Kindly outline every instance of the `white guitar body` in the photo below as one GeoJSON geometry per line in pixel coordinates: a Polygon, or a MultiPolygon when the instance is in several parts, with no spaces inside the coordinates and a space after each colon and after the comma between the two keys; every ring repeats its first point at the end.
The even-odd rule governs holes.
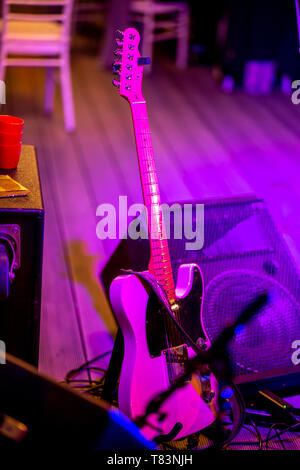
{"type": "MultiPolygon", "coordinates": [[[[112,282],[110,289],[110,297],[114,312],[124,337],[124,358],[121,372],[118,395],[120,408],[131,420],[143,415],[149,402],[159,393],[166,390],[170,385],[166,359],[164,354],[154,358],[150,356],[146,333],[146,317],[149,294],[149,290],[136,275],[121,275],[112,282]]],[[[176,435],[176,440],[199,431],[208,426],[215,420],[217,411],[215,398],[208,404],[203,400],[200,382],[198,377],[193,376],[192,380],[185,386],[174,393],[163,405],[161,411],[166,413],[165,418],[159,422],[156,415],[150,415],[148,421],[153,426],[161,431],[146,425],[142,430],[147,437],[151,439],[161,434],[168,434],[177,423],[182,423],[182,430],[176,435]]],[[[186,264],[179,267],[176,295],[177,299],[185,299],[189,294],[192,287],[195,268],[200,269],[194,264],[186,264]]],[[[217,394],[217,387],[216,380],[211,376],[212,390],[217,394]]],[[[194,355],[193,351],[188,348],[188,353],[190,357],[194,355]]]]}

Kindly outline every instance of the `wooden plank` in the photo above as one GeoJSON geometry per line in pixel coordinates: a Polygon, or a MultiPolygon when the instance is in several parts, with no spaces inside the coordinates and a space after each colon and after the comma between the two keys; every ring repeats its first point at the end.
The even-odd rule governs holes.
{"type": "Polygon", "coordinates": [[[249,185],[241,177],[232,160],[231,154],[228,148],[221,144],[202,118],[201,111],[203,104],[200,99],[198,106],[200,113],[195,112],[193,103],[194,97],[190,95],[192,77],[188,74],[179,73],[175,75],[161,71],[158,78],[159,82],[155,89],[160,91],[160,101],[167,100],[171,121],[173,128],[171,135],[175,140],[177,149],[182,139],[180,155],[181,167],[188,167],[190,190],[194,192],[196,198],[216,197],[249,192],[249,185]]]}
{"type": "MultiPolygon", "coordinates": [[[[112,204],[118,212],[119,196],[127,196],[130,204],[132,202],[132,193],[128,183],[126,173],[120,165],[117,151],[121,152],[123,158],[131,153],[135,154],[135,149],[129,135],[121,148],[117,143],[119,129],[111,120],[107,123],[109,113],[106,113],[105,103],[103,103],[97,89],[102,86],[103,77],[98,64],[93,61],[83,59],[83,63],[75,64],[75,86],[78,91],[77,98],[80,105],[79,128],[82,122],[88,131],[75,133],[76,147],[81,151],[77,152],[79,164],[83,172],[87,173],[89,187],[95,210],[99,204],[112,204]],[[96,89],[91,91],[92,87],[96,89]],[[105,118],[103,113],[105,109],[105,118]]],[[[102,243],[102,256],[99,266],[100,271],[118,244],[119,240],[105,239],[102,243]]],[[[109,90],[112,95],[114,90],[109,90]]]]}
{"type": "MultiPolygon", "coordinates": [[[[41,118],[41,130],[42,140],[47,144],[49,151],[49,172],[54,189],[57,196],[57,204],[60,208],[61,223],[64,234],[64,247],[68,268],[68,273],[73,289],[79,325],[87,358],[90,359],[112,348],[112,337],[116,330],[115,322],[103,290],[98,280],[98,262],[101,255],[101,244],[96,235],[96,214],[93,202],[87,189],[90,183],[86,179],[86,174],[82,174],[81,169],[78,164],[76,143],[72,135],[66,134],[62,124],[62,117],[54,115],[49,123],[46,117],[41,118]]],[[[88,137],[88,129],[83,130],[88,137]]]]}
{"type": "MultiPolygon", "coordinates": [[[[128,204],[143,202],[139,174],[129,106],[119,95],[117,91],[111,86],[111,74],[93,70],[92,65],[85,60],[85,64],[78,72],[82,76],[77,88],[87,90],[83,93],[92,107],[94,102],[101,104],[93,112],[97,115],[98,131],[101,136],[101,140],[105,141],[109,150],[109,158],[113,161],[114,171],[122,181],[122,186],[119,183],[119,189],[122,187],[122,192],[118,192],[118,185],[115,190],[109,189],[107,195],[110,199],[106,202],[116,201],[118,194],[128,195],[128,204]],[[88,78],[95,75],[99,78],[96,80],[88,78]],[[94,73],[89,73],[92,69],[94,73]],[[105,119],[102,118],[105,113],[105,119]]],[[[159,128],[155,125],[155,121],[150,120],[150,126],[153,130],[152,135],[154,142],[154,148],[158,170],[164,170],[159,173],[161,184],[162,199],[169,201],[181,195],[182,200],[190,198],[190,193],[186,184],[183,184],[181,176],[172,157],[165,149],[165,143],[159,136],[159,128]]],[[[93,180],[94,191],[100,195],[99,177],[93,180]]],[[[97,164],[90,157],[87,161],[87,165],[92,164],[95,169],[97,164]]],[[[113,186],[116,180],[111,179],[113,186]]],[[[92,174],[96,174],[95,170],[92,174]]]]}
{"type": "Polygon", "coordinates": [[[68,371],[80,365],[85,359],[78,327],[71,284],[66,274],[67,270],[63,249],[64,242],[60,228],[59,214],[54,205],[53,188],[48,179],[48,151],[47,146],[41,139],[37,116],[40,112],[39,108],[40,104],[35,93],[34,82],[28,79],[29,70],[19,69],[15,70],[9,69],[7,76],[8,97],[5,112],[22,117],[25,121],[23,143],[34,144],[37,150],[45,210],[45,227],[43,273],[41,320],[40,349],[39,369],[59,380],[63,379],[68,371]]]}
{"type": "Polygon", "coordinates": [[[215,133],[217,139],[224,142],[231,152],[236,165],[247,181],[254,192],[265,199],[272,215],[286,239],[291,250],[295,253],[296,241],[292,242],[292,233],[286,231],[286,215],[291,220],[298,220],[297,209],[299,205],[299,198],[296,188],[292,189],[299,176],[299,171],[295,160],[288,157],[292,150],[300,152],[298,143],[288,131],[260,106],[260,98],[248,97],[242,92],[237,92],[230,96],[224,95],[219,90],[212,91],[212,82],[204,72],[199,78],[198,84],[204,91],[200,98],[194,87],[193,99],[196,107],[200,99],[203,105],[203,115],[215,133]]]}
{"type": "MultiPolygon", "coordinates": [[[[112,86],[110,72],[100,70],[96,57],[75,55],[73,66],[74,95],[77,118],[77,130],[72,136],[64,132],[59,93],[56,94],[55,110],[52,117],[46,118],[42,113],[43,74],[37,70],[10,69],[7,78],[7,105],[3,112],[15,114],[25,118],[24,143],[37,145],[46,209],[45,251],[41,343],[41,369],[60,379],[69,370],[84,360],[111,348],[115,325],[110,309],[98,280],[98,274],[117,244],[119,240],[97,240],[96,235],[96,207],[102,203],[112,203],[117,207],[119,195],[127,195],[129,204],[142,201],[142,197],[129,107],[112,86]]],[[[300,264],[299,205],[299,142],[297,136],[297,127],[300,123],[296,106],[290,106],[280,97],[253,98],[237,92],[230,96],[224,95],[210,76],[207,70],[196,68],[182,72],[163,64],[160,70],[144,79],[144,92],[148,103],[154,148],[164,201],[215,197],[254,193],[265,198],[293,254],[300,264]],[[280,109],[284,109],[284,118],[280,116],[280,109]]]]}

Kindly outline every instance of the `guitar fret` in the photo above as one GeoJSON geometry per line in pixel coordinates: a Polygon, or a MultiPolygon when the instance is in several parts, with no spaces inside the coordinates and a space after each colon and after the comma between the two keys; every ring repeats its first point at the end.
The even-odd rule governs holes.
{"type": "Polygon", "coordinates": [[[153,256],[153,260],[155,263],[155,264],[159,266],[168,265],[170,264],[170,260],[168,256],[168,258],[161,259],[157,257],[159,256],[153,256]]]}
{"type": "MultiPolygon", "coordinates": [[[[168,256],[168,260],[169,258],[169,253],[170,252],[166,251],[162,253],[160,249],[158,252],[159,253],[152,253],[157,257],[155,258],[161,257],[168,256]]],[[[163,247],[166,248],[167,248],[167,246],[163,247]]]]}
{"type": "Polygon", "coordinates": [[[156,169],[153,165],[148,162],[146,164],[145,162],[140,164],[140,169],[143,177],[144,176],[145,176],[153,174],[154,177],[156,174],[156,169]]]}
{"type": "Polygon", "coordinates": [[[166,272],[166,267],[165,269],[161,268],[157,268],[157,273],[156,273],[158,277],[162,276],[164,280],[166,280],[170,278],[171,277],[166,277],[167,274],[172,272],[170,271],[172,270],[168,270],[168,272],[166,272]]]}
{"type": "Polygon", "coordinates": [[[170,262],[170,260],[169,258],[165,259],[158,259],[157,256],[155,260],[155,257],[152,257],[153,261],[158,268],[160,267],[165,269],[169,266],[170,262]]]}
{"type": "Polygon", "coordinates": [[[172,287],[171,284],[172,280],[173,282],[173,277],[172,275],[166,279],[164,276],[162,279],[160,279],[158,278],[159,283],[163,285],[164,286],[168,287],[170,284],[170,288],[172,287]],[[170,281],[171,282],[166,282],[166,281],[170,281]]]}
{"type": "MultiPolygon", "coordinates": [[[[150,231],[154,236],[154,234],[159,238],[155,238],[152,240],[155,244],[155,242],[161,242],[165,240],[167,240],[166,234],[161,232],[161,231],[156,232],[150,231]]],[[[161,244],[156,248],[160,249],[164,245],[161,244]]],[[[167,242],[164,246],[165,248],[167,246],[167,242]]]]}
{"type": "Polygon", "coordinates": [[[156,182],[144,182],[144,186],[156,185],[158,189],[158,183],[156,182]]]}
{"type": "MultiPolygon", "coordinates": [[[[152,234],[161,235],[165,236],[163,238],[159,238],[153,239],[154,242],[159,243],[159,246],[156,248],[160,249],[162,245],[161,242],[164,240],[166,240],[166,233],[164,233],[164,226],[161,226],[160,230],[159,231],[159,227],[157,231],[155,231],[155,227],[150,227],[150,230],[152,234]]],[[[167,244],[166,242],[165,247],[167,244]]]]}
{"type": "Polygon", "coordinates": [[[159,265],[163,266],[164,265],[170,264],[170,260],[169,253],[166,254],[161,260],[161,256],[164,256],[162,255],[155,254],[151,253],[154,255],[152,256],[156,264],[159,265]]]}
{"type": "Polygon", "coordinates": [[[146,103],[131,102],[131,106],[133,118],[137,149],[140,172],[143,190],[144,203],[148,211],[148,229],[151,251],[151,268],[157,281],[165,288],[166,294],[170,302],[175,300],[175,292],[173,276],[168,245],[164,220],[161,207],[159,187],[153,150],[152,146],[151,133],[148,122],[146,103]]]}
{"type": "Polygon", "coordinates": [[[156,175],[156,172],[152,171],[153,175],[150,175],[147,181],[147,178],[149,174],[150,173],[147,173],[143,174],[143,178],[144,182],[151,183],[159,184],[158,183],[158,179],[156,175]]]}

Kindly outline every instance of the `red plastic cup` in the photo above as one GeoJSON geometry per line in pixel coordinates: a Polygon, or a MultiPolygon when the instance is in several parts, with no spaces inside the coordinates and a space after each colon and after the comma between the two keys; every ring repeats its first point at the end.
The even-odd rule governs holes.
{"type": "Polygon", "coordinates": [[[0,115],[0,133],[11,133],[18,134],[22,133],[24,124],[24,120],[20,118],[14,116],[4,115],[0,115]]]}
{"type": "Polygon", "coordinates": [[[0,132],[0,145],[13,145],[18,144],[21,142],[23,133],[8,133],[0,132]]]}
{"type": "Polygon", "coordinates": [[[21,141],[20,143],[12,145],[0,145],[0,169],[10,170],[16,168],[19,162],[20,155],[21,151],[21,141]]]}

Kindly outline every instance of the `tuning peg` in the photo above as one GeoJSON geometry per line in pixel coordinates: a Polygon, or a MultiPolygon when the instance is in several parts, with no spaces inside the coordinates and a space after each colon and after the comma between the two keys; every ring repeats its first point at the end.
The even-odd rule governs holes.
{"type": "Polygon", "coordinates": [[[117,45],[117,46],[122,47],[123,47],[123,41],[117,38],[115,41],[117,45]]]}
{"type": "Polygon", "coordinates": [[[120,87],[120,82],[114,79],[113,78],[112,83],[113,85],[118,88],[120,87]]]}
{"type": "Polygon", "coordinates": [[[124,36],[124,32],[120,30],[116,30],[117,35],[118,33],[123,39],[124,36]]]}
{"type": "Polygon", "coordinates": [[[112,66],[113,68],[116,67],[117,69],[121,69],[122,62],[119,60],[117,60],[113,62],[112,66]]]}
{"type": "Polygon", "coordinates": [[[119,65],[113,64],[112,69],[113,69],[113,73],[116,74],[120,75],[121,71],[121,65],[119,65]]]}
{"type": "Polygon", "coordinates": [[[114,55],[117,56],[122,56],[123,53],[121,49],[117,49],[114,51],[114,55]]]}

